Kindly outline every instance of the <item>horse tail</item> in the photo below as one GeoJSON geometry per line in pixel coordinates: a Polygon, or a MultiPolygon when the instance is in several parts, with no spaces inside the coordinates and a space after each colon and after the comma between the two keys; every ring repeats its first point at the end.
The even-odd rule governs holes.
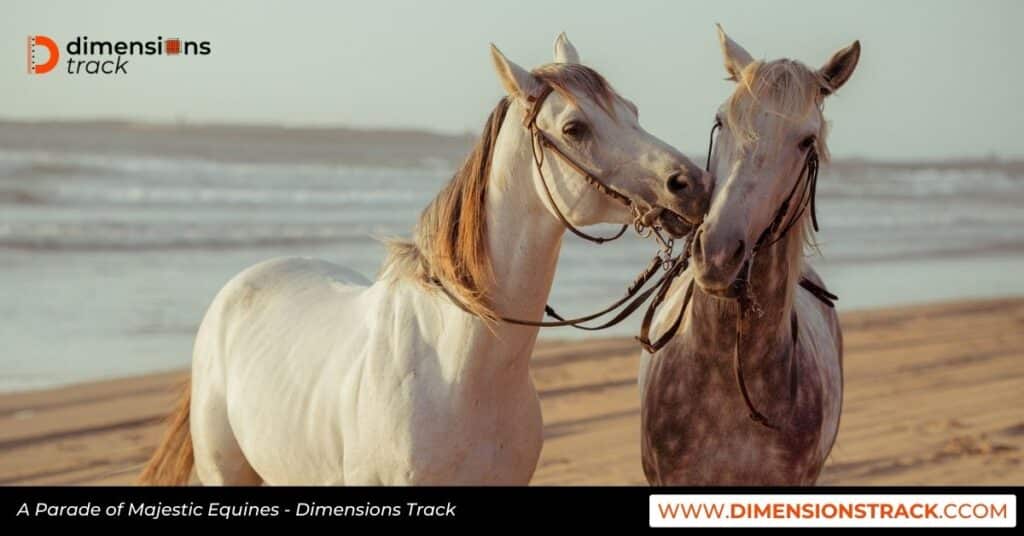
{"type": "Polygon", "coordinates": [[[144,485],[183,485],[188,482],[194,463],[193,448],[190,427],[191,377],[184,382],[178,405],[168,418],[168,427],[163,439],[139,477],[138,482],[144,485]]]}

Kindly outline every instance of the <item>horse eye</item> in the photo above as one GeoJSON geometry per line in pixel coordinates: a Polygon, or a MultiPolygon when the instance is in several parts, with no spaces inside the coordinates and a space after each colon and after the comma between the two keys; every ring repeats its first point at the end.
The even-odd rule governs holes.
{"type": "Polygon", "coordinates": [[[568,137],[574,139],[582,139],[588,132],[588,128],[584,123],[577,121],[570,121],[562,129],[563,134],[568,137]]]}
{"type": "Polygon", "coordinates": [[[816,140],[815,136],[812,135],[805,138],[800,142],[799,146],[800,150],[804,151],[811,148],[814,144],[816,140]]]}

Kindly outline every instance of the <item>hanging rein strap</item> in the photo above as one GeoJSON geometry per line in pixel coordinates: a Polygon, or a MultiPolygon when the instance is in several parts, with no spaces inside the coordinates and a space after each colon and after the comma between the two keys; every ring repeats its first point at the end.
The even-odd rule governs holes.
{"type": "MultiPolygon", "coordinates": [[[[498,317],[501,321],[511,324],[536,327],[564,327],[568,326],[583,330],[592,331],[602,330],[620,323],[627,318],[646,301],[655,291],[663,286],[670,278],[671,272],[667,272],[659,279],[657,283],[646,290],[640,292],[644,285],[652,279],[666,261],[656,255],[649,265],[634,281],[628,288],[625,296],[600,311],[579,317],[568,319],[563,318],[549,305],[545,305],[545,314],[557,320],[553,321],[535,321],[503,316],[498,317]],[[586,326],[582,324],[599,318],[619,308],[623,307],[615,317],[601,325],[593,326],[586,326]]],[[[431,281],[443,291],[450,301],[467,313],[474,314],[436,278],[431,281]]]]}

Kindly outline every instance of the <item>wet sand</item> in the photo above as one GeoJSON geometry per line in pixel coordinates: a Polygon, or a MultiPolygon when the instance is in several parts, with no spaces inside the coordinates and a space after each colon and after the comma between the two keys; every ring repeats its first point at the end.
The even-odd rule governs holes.
{"type": "MultiPolygon", "coordinates": [[[[819,483],[827,485],[986,485],[1024,484],[1024,298],[893,308],[842,314],[846,349],[846,393],[840,435],[819,483]]],[[[131,484],[162,432],[162,421],[174,398],[174,387],[185,375],[180,371],[0,396],[0,485],[67,484],[131,484]]],[[[546,442],[533,482],[542,485],[610,484],[645,485],[639,459],[639,402],[636,379],[639,350],[633,340],[596,338],[591,340],[539,343],[534,357],[533,372],[543,405],[546,442]]]]}

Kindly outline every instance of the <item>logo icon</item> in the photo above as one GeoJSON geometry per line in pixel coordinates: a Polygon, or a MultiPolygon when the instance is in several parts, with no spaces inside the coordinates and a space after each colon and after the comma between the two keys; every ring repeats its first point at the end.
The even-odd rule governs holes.
{"type": "Polygon", "coordinates": [[[181,40],[178,38],[169,38],[164,41],[165,47],[165,53],[168,55],[177,55],[181,54],[181,40]]]}
{"type": "Polygon", "coordinates": [[[53,70],[56,66],[59,60],[59,48],[55,41],[49,37],[42,35],[28,36],[27,47],[28,74],[44,74],[53,70]],[[46,61],[41,64],[38,60],[43,56],[41,52],[37,53],[38,48],[46,49],[46,61]]]}

